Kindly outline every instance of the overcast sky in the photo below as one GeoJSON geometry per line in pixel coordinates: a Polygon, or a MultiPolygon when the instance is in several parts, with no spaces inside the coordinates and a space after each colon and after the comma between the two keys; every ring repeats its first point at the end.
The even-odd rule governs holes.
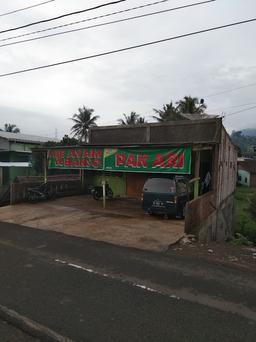
{"type": "MultiPolygon", "coordinates": [[[[206,99],[209,114],[228,114],[256,105],[255,91],[256,85],[216,96],[211,95],[256,82],[256,22],[243,25],[121,53],[84,61],[12,76],[0,78],[0,128],[6,122],[16,124],[25,133],[54,137],[57,129],[58,139],[69,132],[72,122],[68,119],[83,105],[95,109],[95,114],[100,115],[99,125],[114,125],[123,113],[137,112],[152,122],[153,108],[161,108],[163,104],[178,100],[187,95],[206,99]]],[[[155,40],[256,17],[256,0],[217,0],[208,4],[131,21],[81,31],[11,46],[0,47],[0,74],[89,55],[155,40]]],[[[45,5],[21,12],[0,17],[0,31],[43,19],[109,2],[109,0],[55,0],[45,5]]],[[[12,32],[0,34],[0,39],[87,18],[155,1],[151,0],[128,0],[120,4],[109,6],[101,9],[12,32]]],[[[141,14],[196,2],[196,0],[170,0],[163,4],[131,12],[72,26],[76,28],[141,14]]],[[[225,118],[224,124],[228,130],[246,128],[256,128],[255,109],[225,118]]],[[[0,0],[0,14],[41,2],[44,0],[18,0],[6,1],[0,0]]],[[[46,33],[60,32],[64,29],[59,29],[46,33]]]]}

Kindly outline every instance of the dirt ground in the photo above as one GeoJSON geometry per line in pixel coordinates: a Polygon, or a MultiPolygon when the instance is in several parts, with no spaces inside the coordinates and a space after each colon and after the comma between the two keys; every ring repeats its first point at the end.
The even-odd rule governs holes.
{"type": "Polygon", "coordinates": [[[65,234],[72,235],[115,244],[123,246],[136,248],[153,251],[167,251],[170,245],[174,244],[181,239],[184,234],[184,220],[176,219],[171,220],[153,216],[147,215],[143,212],[140,202],[136,200],[122,199],[107,200],[106,209],[102,209],[102,201],[96,201],[89,195],[61,198],[51,201],[41,202],[36,204],[24,203],[0,208],[0,221],[20,224],[29,227],[60,232],[65,234]]]}
{"type": "Polygon", "coordinates": [[[195,257],[219,263],[241,269],[247,270],[256,271],[256,246],[237,246],[232,244],[232,242],[211,242],[206,244],[195,241],[191,241],[188,243],[183,243],[182,238],[177,244],[170,246],[170,247],[167,253],[178,255],[183,255],[190,257],[195,257]]]}

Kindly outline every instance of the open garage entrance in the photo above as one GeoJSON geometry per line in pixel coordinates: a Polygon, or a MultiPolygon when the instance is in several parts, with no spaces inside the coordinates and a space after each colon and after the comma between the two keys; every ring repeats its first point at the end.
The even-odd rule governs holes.
{"type": "Polygon", "coordinates": [[[141,208],[139,201],[128,199],[118,199],[108,200],[105,209],[102,208],[102,201],[95,201],[90,195],[82,195],[69,197],[59,198],[53,201],[40,202],[36,204],[24,203],[14,205],[0,208],[0,213],[1,221],[6,222],[14,223],[37,229],[54,231],[66,234],[114,244],[126,247],[131,247],[146,250],[162,252],[167,250],[169,246],[179,241],[184,236],[184,220],[170,220],[144,214],[141,208]]]}
{"type": "MultiPolygon", "coordinates": [[[[167,250],[168,246],[178,241],[184,235],[185,225],[184,220],[176,218],[176,214],[167,220],[167,211],[164,218],[162,213],[157,216],[149,215],[150,211],[142,208],[142,190],[147,179],[153,177],[172,177],[176,174],[189,174],[191,165],[191,147],[116,147],[92,146],[58,147],[49,148],[43,151],[44,155],[44,178],[47,183],[47,166],[50,173],[54,169],[60,169],[79,170],[82,189],[89,189],[93,186],[105,186],[106,181],[114,192],[114,199],[110,199],[95,201],[91,195],[86,195],[78,197],[61,198],[52,202],[40,203],[34,205],[29,204],[17,206],[16,210],[21,210],[16,216],[25,225],[42,229],[47,229],[117,244],[119,245],[151,250],[167,250]]],[[[7,221],[12,220],[7,211],[3,213],[7,221]]]]}

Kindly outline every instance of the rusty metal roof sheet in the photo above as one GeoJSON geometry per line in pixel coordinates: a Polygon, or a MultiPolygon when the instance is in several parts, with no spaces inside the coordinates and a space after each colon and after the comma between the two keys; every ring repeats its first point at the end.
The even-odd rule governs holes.
{"type": "Polygon", "coordinates": [[[118,145],[133,144],[170,144],[174,145],[189,144],[199,144],[220,143],[222,120],[221,118],[217,118],[213,119],[208,119],[188,121],[190,120],[173,121],[166,123],[154,123],[132,126],[113,126],[93,127],[90,131],[90,137],[91,139],[90,144],[95,145],[105,145],[114,144],[118,145]]]}
{"type": "Polygon", "coordinates": [[[246,159],[242,161],[240,159],[238,162],[238,169],[241,169],[249,172],[250,173],[256,174],[256,160],[252,159],[246,159]]]}
{"type": "Polygon", "coordinates": [[[26,134],[16,133],[12,133],[8,132],[0,131],[0,138],[7,139],[5,140],[11,141],[22,142],[35,144],[39,144],[47,142],[50,140],[52,141],[56,141],[56,139],[52,138],[26,134]]]}

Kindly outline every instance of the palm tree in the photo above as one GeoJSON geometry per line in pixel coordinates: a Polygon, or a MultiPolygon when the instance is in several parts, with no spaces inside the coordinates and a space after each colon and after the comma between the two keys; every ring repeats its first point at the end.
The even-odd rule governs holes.
{"type": "Polygon", "coordinates": [[[137,120],[137,124],[143,124],[147,123],[146,119],[143,117],[139,117],[137,120]]]}
{"type": "Polygon", "coordinates": [[[161,110],[153,109],[158,115],[159,116],[153,116],[153,118],[160,122],[174,121],[183,119],[179,114],[176,107],[175,108],[172,102],[170,102],[170,104],[163,105],[163,107],[161,110]]]}
{"type": "Polygon", "coordinates": [[[75,138],[76,137],[77,137],[79,141],[83,141],[87,143],[89,142],[89,135],[88,137],[89,128],[92,127],[97,126],[96,121],[99,117],[100,116],[92,116],[94,111],[94,109],[86,108],[88,107],[83,106],[82,108],[78,108],[78,114],[74,114],[72,118],[70,118],[74,123],[73,127],[71,129],[71,133],[73,133],[75,138]]]}
{"type": "MultiPolygon", "coordinates": [[[[5,132],[16,133],[20,133],[20,129],[14,124],[7,124],[7,122],[4,126],[4,130],[5,132]]],[[[1,128],[0,131],[3,131],[1,128]]]]}
{"type": "Polygon", "coordinates": [[[130,115],[123,114],[124,118],[125,119],[118,119],[119,124],[122,125],[137,125],[146,123],[146,122],[145,118],[141,117],[140,116],[140,115],[133,111],[130,114],[130,115]]]}
{"type": "Polygon", "coordinates": [[[203,98],[199,103],[199,99],[197,97],[185,96],[184,99],[177,102],[177,110],[179,113],[186,114],[204,114],[207,107],[204,103],[204,102],[203,98]]]}

